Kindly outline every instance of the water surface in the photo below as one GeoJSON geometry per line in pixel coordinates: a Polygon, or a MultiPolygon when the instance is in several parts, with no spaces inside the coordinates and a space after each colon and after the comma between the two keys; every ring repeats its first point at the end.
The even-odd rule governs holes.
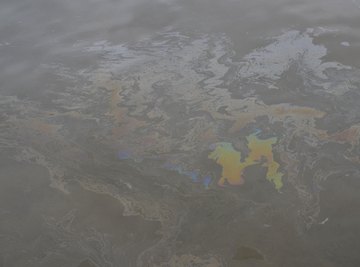
{"type": "Polygon", "coordinates": [[[0,266],[72,266],[76,267],[111,266],[179,266],[312,267],[359,266],[360,206],[360,58],[360,5],[359,0],[297,1],[281,0],[262,1],[162,0],[144,1],[84,0],[60,1],[33,0],[29,1],[1,1],[0,9],[0,266]]]}

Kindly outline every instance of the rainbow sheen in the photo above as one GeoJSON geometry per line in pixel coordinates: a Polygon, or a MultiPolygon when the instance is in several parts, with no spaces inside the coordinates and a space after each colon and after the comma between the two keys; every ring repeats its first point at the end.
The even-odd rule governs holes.
{"type": "Polygon", "coordinates": [[[132,157],[132,153],[128,151],[124,150],[123,151],[119,151],[117,155],[119,160],[131,159],[132,157]]]}
{"type": "Polygon", "coordinates": [[[205,188],[209,188],[210,184],[211,184],[212,178],[210,175],[208,175],[204,177],[203,178],[202,182],[205,187],[205,188]]]}
{"type": "Polygon", "coordinates": [[[267,167],[266,179],[273,183],[276,189],[279,190],[283,187],[282,178],[283,174],[278,171],[280,165],[274,160],[272,148],[277,141],[276,137],[265,139],[259,139],[257,136],[258,132],[254,133],[247,137],[249,153],[245,160],[241,161],[241,152],[235,150],[232,144],[225,142],[217,143],[213,146],[214,150],[210,153],[208,157],[213,160],[222,167],[222,173],[218,183],[221,187],[227,183],[231,185],[242,185],[244,182],[243,174],[246,167],[257,164],[267,167]]]}
{"type": "Polygon", "coordinates": [[[198,171],[194,171],[186,170],[181,166],[180,165],[169,162],[166,162],[163,166],[165,169],[177,172],[178,173],[181,175],[183,175],[189,177],[194,182],[198,182],[199,180],[199,175],[198,171]]]}

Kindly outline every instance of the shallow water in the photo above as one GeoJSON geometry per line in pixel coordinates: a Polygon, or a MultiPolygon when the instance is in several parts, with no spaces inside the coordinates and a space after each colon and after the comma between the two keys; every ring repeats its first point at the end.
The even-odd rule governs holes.
{"type": "Polygon", "coordinates": [[[111,266],[238,266],[253,267],[304,266],[311,267],[360,266],[360,217],[358,213],[360,202],[360,52],[360,1],[306,1],[162,0],[144,1],[84,0],[63,1],[34,0],[30,1],[1,1],[0,9],[0,266],[72,266],[76,267],[111,266]]]}

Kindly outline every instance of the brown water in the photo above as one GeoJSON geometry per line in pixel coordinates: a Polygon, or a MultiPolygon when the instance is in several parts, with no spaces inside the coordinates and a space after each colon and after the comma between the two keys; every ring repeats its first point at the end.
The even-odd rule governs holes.
{"type": "Polygon", "coordinates": [[[294,1],[133,0],[11,1],[2,0],[0,8],[0,266],[63,266],[86,267],[102,266],[255,267],[321,267],[355,267],[360,266],[360,66],[360,0],[294,1]]]}

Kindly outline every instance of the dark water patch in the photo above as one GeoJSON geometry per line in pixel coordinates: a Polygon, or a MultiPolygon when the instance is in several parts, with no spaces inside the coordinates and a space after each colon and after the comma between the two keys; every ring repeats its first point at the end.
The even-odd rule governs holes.
{"type": "Polygon", "coordinates": [[[359,173],[348,173],[348,174],[332,176],[324,184],[324,190],[321,191],[320,206],[321,210],[320,215],[324,223],[318,225],[311,230],[307,238],[309,239],[309,245],[313,246],[321,251],[321,255],[330,261],[334,262],[334,266],[356,266],[360,264],[360,260],[358,256],[360,233],[358,226],[360,222],[360,217],[357,212],[360,201],[358,191],[359,185],[359,173]]]}
{"type": "Polygon", "coordinates": [[[91,260],[87,259],[83,261],[77,266],[80,267],[96,267],[96,266],[91,260]]]}
{"type": "Polygon", "coordinates": [[[233,257],[233,260],[239,261],[250,260],[248,259],[264,260],[264,257],[257,249],[245,246],[242,246],[237,248],[235,253],[233,257]]]}
{"type": "Polygon", "coordinates": [[[65,195],[56,190],[49,187],[49,180],[47,170],[34,164],[18,163],[2,158],[1,175],[1,211],[2,215],[1,226],[1,235],[5,237],[0,244],[2,251],[6,253],[5,266],[22,266],[28,257],[33,254],[33,262],[26,266],[45,266],[49,264],[56,267],[63,263],[69,266],[84,257],[91,256],[91,260],[85,261],[79,266],[105,266],[109,261],[128,266],[135,262],[141,251],[157,242],[161,238],[158,232],[161,223],[154,221],[147,221],[139,216],[123,216],[124,208],[119,201],[109,196],[84,190],[78,186],[72,186],[69,194],[65,195]],[[114,253],[120,250],[126,252],[126,259],[114,253]],[[15,252],[20,249],[24,249],[21,256],[15,252]],[[42,258],[46,256],[46,261],[42,258]],[[56,255],[52,255],[56,251],[56,255]]]}

